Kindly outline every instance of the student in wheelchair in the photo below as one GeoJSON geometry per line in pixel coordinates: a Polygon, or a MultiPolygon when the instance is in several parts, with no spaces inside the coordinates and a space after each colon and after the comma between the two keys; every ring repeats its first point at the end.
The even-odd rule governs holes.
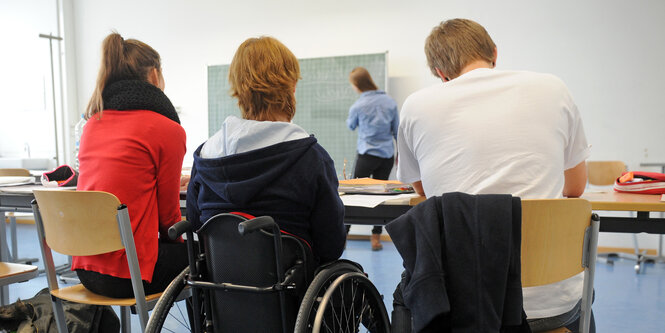
{"type": "Polygon", "coordinates": [[[156,306],[146,332],[158,332],[167,321],[167,313],[185,283],[193,287],[192,303],[194,331],[217,332],[305,332],[317,325],[338,331],[342,323],[348,329],[362,323],[373,331],[389,332],[389,323],[381,297],[357,264],[339,259],[344,249],[346,234],[343,222],[344,208],[338,194],[338,182],[332,159],[315,138],[298,125],[291,123],[296,111],[295,88],[300,75],[298,59],[282,43],[271,37],[249,38],[240,45],[229,67],[230,94],[237,98],[242,118],[228,116],[219,131],[196,150],[187,193],[187,220],[172,232],[176,237],[186,229],[190,256],[190,267],[174,280],[156,306]],[[194,232],[198,235],[200,249],[191,241],[194,232]],[[379,325],[372,324],[375,317],[382,320],[379,325]],[[316,324],[316,315],[320,312],[320,318],[316,324]]]}
{"type": "Polygon", "coordinates": [[[229,67],[230,94],[237,98],[242,117],[229,116],[224,122],[220,130],[199,147],[195,152],[187,198],[187,218],[195,229],[218,213],[240,211],[256,216],[270,215],[281,229],[303,240],[311,246],[315,263],[325,263],[339,258],[343,252],[346,236],[343,222],[344,208],[337,191],[338,183],[332,159],[315,138],[298,125],[291,123],[296,110],[295,90],[300,74],[298,59],[282,43],[271,37],[249,38],[240,45],[229,67]]]}

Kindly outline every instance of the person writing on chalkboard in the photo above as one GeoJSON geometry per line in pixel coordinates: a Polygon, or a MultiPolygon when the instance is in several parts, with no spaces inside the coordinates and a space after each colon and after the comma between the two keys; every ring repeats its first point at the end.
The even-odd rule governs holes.
{"type": "Polygon", "coordinates": [[[338,259],[343,252],[346,236],[343,222],[344,208],[337,191],[338,183],[333,161],[314,136],[309,135],[303,128],[290,122],[296,111],[295,88],[300,75],[300,69],[298,61],[288,48],[272,37],[249,38],[240,45],[229,67],[230,94],[237,99],[242,118],[231,116],[226,118],[220,130],[199,147],[195,152],[187,196],[187,217],[195,229],[214,215],[226,212],[242,212],[256,216],[267,215],[272,217],[282,230],[291,233],[307,242],[311,247],[316,262],[323,263],[338,259]]]}
{"type": "MultiPolygon", "coordinates": [[[[378,89],[366,68],[356,67],[350,73],[349,80],[354,90],[360,94],[359,99],[350,107],[347,125],[352,131],[358,128],[357,155],[354,169],[353,178],[370,177],[376,179],[387,180],[391,172],[394,162],[395,151],[392,140],[397,138],[399,119],[396,102],[383,91],[378,89]]],[[[371,247],[373,251],[381,250],[380,236],[382,232],[382,226],[373,226],[371,238],[371,247]]],[[[346,226],[348,234],[350,226],[346,226]]]]}

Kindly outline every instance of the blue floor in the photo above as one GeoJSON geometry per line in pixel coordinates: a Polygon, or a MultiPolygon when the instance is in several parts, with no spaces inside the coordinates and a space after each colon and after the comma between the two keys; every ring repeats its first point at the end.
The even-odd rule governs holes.
{"type": "MultiPolygon", "coordinates": [[[[617,260],[613,265],[598,263],[595,282],[596,298],[593,308],[598,333],[627,332],[665,332],[665,264],[646,264],[641,273],[637,275],[634,270],[634,262],[627,260],[617,260]]],[[[383,296],[388,312],[392,311],[392,294],[402,271],[402,261],[393,244],[385,241],[383,251],[371,251],[369,241],[348,241],[343,257],[360,263],[383,296]]],[[[41,257],[34,225],[18,225],[19,257],[41,257]]],[[[19,297],[23,299],[31,297],[41,289],[47,287],[46,278],[42,275],[28,282],[10,285],[10,302],[14,301],[19,297]]],[[[132,316],[132,332],[140,332],[140,327],[136,316],[132,316]]],[[[56,265],[66,263],[67,259],[63,256],[56,256],[54,260],[56,265]]],[[[37,265],[42,266],[41,258],[37,265]]]]}

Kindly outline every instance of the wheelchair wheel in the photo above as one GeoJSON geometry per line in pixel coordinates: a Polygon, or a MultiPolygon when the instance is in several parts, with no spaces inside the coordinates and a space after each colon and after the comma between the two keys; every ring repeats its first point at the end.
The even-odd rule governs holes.
{"type": "MultiPolygon", "coordinates": [[[[194,328],[190,325],[190,316],[187,312],[192,310],[192,296],[179,301],[178,297],[185,288],[185,280],[189,272],[189,267],[186,267],[167,287],[154,307],[146,327],[145,333],[170,332],[194,332],[194,328]]],[[[203,318],[201,315],[199,318],[203,318]]]]}
{"type": "Polygon", "coordinates": [[[381,296],[369,279],[355,266],[343,262],[323,270],[317,274],[309,287],[301,305],[296,322],[295,333],[324,332],[377,332],[386,333],[390,332],[390,322],[381,296]]]}

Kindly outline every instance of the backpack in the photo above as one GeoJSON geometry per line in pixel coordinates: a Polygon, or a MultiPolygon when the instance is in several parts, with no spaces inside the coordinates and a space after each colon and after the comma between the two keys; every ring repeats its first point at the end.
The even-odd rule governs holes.
{"type": "MultiPolygon", "coordinates": [[[[33,297],[0,307],[0,330],[5,330],[11,332],[25,333],[38,332],[57,333],[50,294],[48,288],[44,288],[33,297]]],[[[75,303],[62,300],[65,318],[69,332],[86,332],[118,332],[120,328],[120,320],[110,306],[99,306],[75,303]]]]}

